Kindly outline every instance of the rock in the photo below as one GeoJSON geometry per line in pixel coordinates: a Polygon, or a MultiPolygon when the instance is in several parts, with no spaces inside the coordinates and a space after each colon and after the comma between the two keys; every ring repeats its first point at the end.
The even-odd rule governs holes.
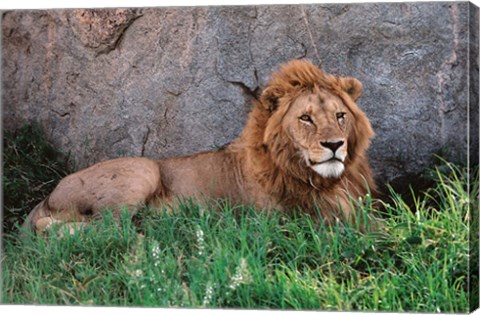
{"type": "Polygon", "coordinates": [[[157,159],[189,154],[222,146],[234,139],[243,128],[251,103],[278,65],[294,58],[308,58],[332,74],[356,77],[364,83],[364,94],[358,103],[370,118],[376,133],[370,152],[373,167],[381,183],[410,177],[433,165],[434,155],[440,153],[454,162],[466,161],[468,152],[467,122],[470,117],[470,158],[478,160],[478,8],[466,2],[454,3],[392,3],[284,5],[123,9],[4,11],[2,21],[3,112],[5,129],[14,129],[29,121],[40,121],[50,139],[61,151],[70,152],[79,168],[110,158],[121,156],[146,156],[157,159]]]}
{"type": "Polygon", "coordinates": [[[134,19],[138,17],[137,10],[117,9],[115,10],[74,10],[70,12],[69,19],[73,31],[82,43],[85,46],[93,49],[98,53],[106,53],[115,48],[116,45],[124,30],[132,23],[134,19]]]}

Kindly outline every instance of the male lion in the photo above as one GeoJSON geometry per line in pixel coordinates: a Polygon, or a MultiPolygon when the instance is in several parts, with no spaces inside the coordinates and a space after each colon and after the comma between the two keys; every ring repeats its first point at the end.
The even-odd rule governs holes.
{"type": "Polygon", "coordinates": [[[348,218],[354,200],[376,189],[366,155],[366,151],[373,133],[369,120],[355,103],[362,93],[362,85],[357,79],[336,77],[325,73],[308,61],[294,60],[284,65],[275,73],[261,94],[249,116],[245,129],[235,141],[223,149],[200,153],[190,156],[157,161],[145,158],[121,158],[102,162],[65,177],[48,197],[37,205],[30,213],[25,224],[41,231],[53,222],[84,222],[100,216],[101,211],[108,208],[117,215],[121,208],[128,208],[132,214],[143,205],[159,207],[180,197],[206,198],[227,198],[233,203],[253,205],[260,209],[277,209],[284,211],[299,208],[308,213],[315,215],[318,208],[323,219],[329,221],[335,218],[348,218]]]}

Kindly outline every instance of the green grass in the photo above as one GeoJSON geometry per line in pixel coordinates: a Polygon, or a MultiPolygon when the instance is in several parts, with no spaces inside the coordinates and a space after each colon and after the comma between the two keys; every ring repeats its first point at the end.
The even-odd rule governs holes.
{"type": "MultiPolygon", "coordinates": [[[[402,197],[393,191],[380,216],[380,226],[374,228],[364,223],[374,214],[369,197],[357,213],[357,226],[339,223],[325,226],[302,214],[287,216],[277,212],[266,214],[247,207],[234,207],[219,201],[220,210],[205,209],[188,200],[170,212],[144,209],[131,221],[126,213],[118,224],[108,212],[97,222],[70,235],[58,227],[42,236],[28,235],[20,240],[14,231],[4,236],[2,261],[2,303],[17,304],[49,304],[229,308],[327,310],[447,312],[467,312],[478,303],[478,276],[472,272],[478,270],[478,251],[469,242],[471,217],[478,217],[478,184],[467,186],[467,170],[446,162],[431,173],[438,184],[426,193],[415,197],[415,205],[407,205],[402,197]]],[[[478,169],[470,174],[472,183],[478,183],[478,169]]]]}

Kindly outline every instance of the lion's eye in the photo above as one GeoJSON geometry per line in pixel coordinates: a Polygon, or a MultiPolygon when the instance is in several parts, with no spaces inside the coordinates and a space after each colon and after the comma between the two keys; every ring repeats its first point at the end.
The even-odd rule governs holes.
{"type": "Polygon", "coordinates": [[[305,114],[301,116],[298,118],[302,121],[310,123],[314,123],[313,122],[310,116],[305,114]]]}
{"type": "Polygon", "coordinates": [[[344,124],[345,121],[345,117],[346,113],[342,112],[338,113],[336,115],[337,120],[340,124],[344,124]]]}

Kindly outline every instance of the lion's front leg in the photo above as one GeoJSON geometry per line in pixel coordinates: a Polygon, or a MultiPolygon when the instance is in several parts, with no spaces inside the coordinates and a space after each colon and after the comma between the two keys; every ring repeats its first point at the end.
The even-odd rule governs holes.
{"type": "Polygon", "coordinates": [[[133,215],[141,207],[158,194],[162,195],[164,192],[161,184],[159,167],[157,162],[144,158],[122,158],[99,163],[64,178],[49,196],[35,207],[28,216],[23,226],[33,228],[37,231],[43,231],[53,224],[62,223],[76,223],[87,222],[101,217],[101,213],[107,209],[113,212],[114,217],[119,217],[122,209],[126,209],[133,215]]]}

